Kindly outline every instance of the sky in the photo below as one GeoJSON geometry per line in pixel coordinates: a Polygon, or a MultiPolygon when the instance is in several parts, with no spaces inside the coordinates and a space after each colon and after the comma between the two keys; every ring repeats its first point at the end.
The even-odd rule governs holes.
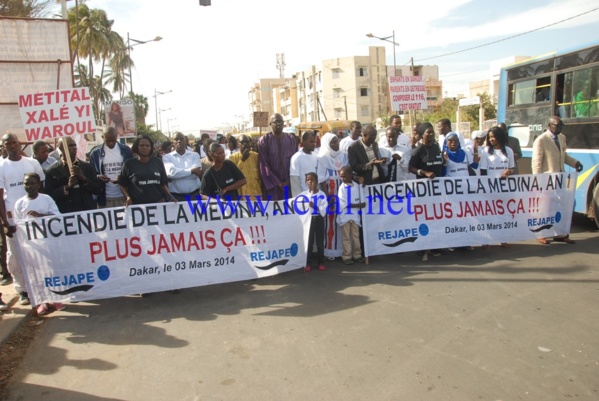
{"type": "Polygon", "coordinates": [[[133,71],[133,90],[146,96],[151,107],[145,122],[155,124],[157,102],[162,130],[198,134],[200,129],[213,129],[249,120],[249,90],[258,79],[279,77],[276,61],[276,53],[285,53],[285,76],[289,77],[327,59],[367,55],[369,46],[386,46],[387,65],[393,66],[393,49],[390,43],[367,37],[367,32],[383,38],[395,32],[397,66],[407,64],[413,56],[416,65],[438,65],[445,95],[452,97],[462,93],[467,95],[469,83],[490,77],[490,62],[512,56],[535,56],[597,40],[596,27],[599,20],[599,6],[595,0],[505,0],[498,2],[483,0],[435,0],[415,2],[382,0],[355,2],[336,0],[213,0],[210,7],[199,6],[199,0],[87,0],[88,7],[106,10],[109,19],[114,19],[113,29],[123,37],[144,41],[160,36],[162,40],[133,47],[131,55],[135,63],[133,71]],[[442,55],[479,46],[479,48],[447,56],[442,55]],[[520,34],[524,35],[485,46],[489,43],[520,34]],[[550,26],[528,34],[522,33],[546,26],[550,26]],[[155,91],[168,93],[154,97],[155,91]]]}

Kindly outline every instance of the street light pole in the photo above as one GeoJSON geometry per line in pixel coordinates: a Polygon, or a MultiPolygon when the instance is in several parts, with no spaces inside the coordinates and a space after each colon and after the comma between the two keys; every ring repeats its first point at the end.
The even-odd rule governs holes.
{"type": "Polygon", "coordinates": [[[155,87],[155,96],[154,94],[155,100],[156,119],[155,122],[156,128],[158,131],[159,123],[159,119],[158,114],[159,112],[157,100],[157,96],[165,94],[170,93],[173,91],[171,90],[164,92],[157,91],[155,87]]]}
{"type": "MultiPolygon", "coordinates": [[[[395,31],[393,30],[391,36],[383,37],[378,37],[374,35],[371,33],[366,34],[366,36],[370,38],[374,38],[388,42],[393,44],[393,58],[394,72],[393,76],[396,77],[397,75],[396,56],[396,52],[395,47],[400,45],[395,40],[395,31]]],[[[391,109],[391,99],[389,96],[389,106],[391,109]]]]}
{"type": "Polygon", "coordinates": [[[166,109],[159,109],[159,121],[160,123],[158,129],[161,130],[162,124],[162,116],[163,112],[169,111],[172,109],[170,108],[166,109]]]}
{"type": "Polygon", "coordinates": [[[395,32],[393,29],[393,32],[391,36],[384,37],[380,37],[376,36],[371,33],[366,34],[367,37],[371,38],[375,38],[381,40],[386,41],[393,44],[393,51],[394,71],[394,77],[397,76],[396,73],[396,54],[395,47],[400,45],[395,40],[395,32]]]}
{"type": "Polygon", "coordinates": [[[155,41],[157,42],[163,39],[162,37],[158,36],[152,39],[144,41],[137,40],[129,37],[129,31],[127,34],[127,54],[129,58],[129,64],[130,86],[130,93],[133,93],[133,89],[132,82],[133,80],[132,73],[131,47],[135,46],[140,45],[155,41]],[[130,43],[131,41],[135,42],[132,46],[130,43]]]}

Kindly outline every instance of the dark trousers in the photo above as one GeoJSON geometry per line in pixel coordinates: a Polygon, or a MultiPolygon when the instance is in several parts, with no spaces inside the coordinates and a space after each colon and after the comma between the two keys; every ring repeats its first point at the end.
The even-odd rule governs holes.
{"type": "Polygon", "coordinates": [[[324,263],[324,236],[325,232],[324,227],[324,217],[320,215],[312,216],[311,221],[309,233],[308,247],[307,258],[307,265],[309,265],[311,259],[314,243],[316,244],[317,252],[317,264],[320,265],[324,263]]]}

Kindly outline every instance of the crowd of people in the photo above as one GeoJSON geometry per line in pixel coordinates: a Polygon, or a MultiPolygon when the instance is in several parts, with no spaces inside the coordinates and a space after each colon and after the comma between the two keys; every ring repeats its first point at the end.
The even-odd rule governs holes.
{"type": "MultiPolygon", "coordinates": [[[[325,260],[339,258],[347,265],[364,262],[361,244],[361,220],[357,210],[365,206],[357,186],[416,179],[478,175],[505,177],[517,173],[516,160],[522,156],[517,139],[509,136],[504,123],[485,131],[474,131],[467,141],[462,134],[451,131],[451,121],[442,118],[435,126],[427,121],[414,125],[408,134],[403,132],[401,115],[391,115],[389,127],[379,139],[375,125],[352,121],[348,137],[341,137],[336,133],[326,133],[319,138],[314,131],[304,131],[300,139],[283,131],[284,121],[280,114],[274,114],[269,121],[271,131],[254,141],[248,135],[228,136],[222,144],[206,136],[196,142],[193,149],[184,133],[176,133],[172,142],[165,142],[155,149],[153,140],[147,135],[138,136],[130,147],[118,141],[120,133],[110,126],[103,135],[103,143],[90,150],[88,161],[77,159],[77,144],[70,136],[59,140],[59,154],[51,155],[47,144],[41,141],[33,143],[33,158],[25,157],[16,135],[8,133],[2,137],[3,158],[0,164],[0,218],[3,225],[2,243],[6,248],[6,257],[2,256],[2,285],[13,283],[23,305],[30,304],[13,238],[18,219],[31,219],[52,214],[152,203],[185,201],[200,196],[208,200],[216,197],[282,200],[293,198],[320,199],[316,205],[310,200],[310,208],[314,210],[310,226],[308,258],[305,265],[306,273],[314,268],[325,270],[325,260]],[[335,203],[340,209],[335,213],[326,213],[335,203]]],[[[557,116],[549,118],[547,131],[534,141],[532,163],[533,173],[560,172],[566,163],[581,172],[582,165],[566,153],[566,138],[561,132],[564,125],[557,116]]],[[[65,306],[61,304],[36,306],[40,316],[65,306]]],[[[543,245],[553,241],[574,243],[567,235],[550,239],[538,239],[543,245]]],[[[0,311],[7,308],[0,294],[0,311]]],[[[427,251],[434,255],[453,249],[427,251]]]]}

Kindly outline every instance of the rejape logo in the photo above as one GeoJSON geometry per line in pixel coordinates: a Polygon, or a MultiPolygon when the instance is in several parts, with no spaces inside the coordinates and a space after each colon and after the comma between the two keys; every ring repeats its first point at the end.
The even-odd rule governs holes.
{"type": "Polygon", "coordinates": [[[295,257],[298,253],[299,247],[297,243],[292,243],[289,248],[271,249],[271,250],[251,252],[250,253],[251,262],[274,261],[268,265],[260,266],[254,263],[253,267],[262,270],[268,270],[274,267],[279,266],[285,265],[289,262],[289,258],[295,257]]]}
{"type": "Polygon", "coordinates": [[[95,276],[93,271],[82,273],[68,275],[45,277],[44,282],[45,287],[50,289],[51,292],[60,295],[65,295],[81,291],[86,292],[93,288],[96,281],[96,277],[102,281],[106,281],[110,276],[110,270],[108,266],[102,265],[97,270],[95,276]],[[71,287],[63,290],[54,290],[51,288],[56,288],[58,287],[71,287]]]}
{"type": "Polygon", "coordinates": [[[429,235],[429,229],[427,225],[423,223],[416,228],[416,227],[385,231],[378,232],[378,240],[382,242],[382,245],[389,247],[396,247],[401,245],[405,243],[412,243],[416,241],[419,237],[423,237],[429,235]]]}
{"type": "Polygon", "coordinates": [[[528,219],[527,223],[528,227],[536,227],[529,230],[535,233],[548,229],[552,228],[556,224],[557,224],[561,221],[562,217],[561,212],[557,211],[555,216],[549,216],[536,218],[532,218],[528,219]]]}

